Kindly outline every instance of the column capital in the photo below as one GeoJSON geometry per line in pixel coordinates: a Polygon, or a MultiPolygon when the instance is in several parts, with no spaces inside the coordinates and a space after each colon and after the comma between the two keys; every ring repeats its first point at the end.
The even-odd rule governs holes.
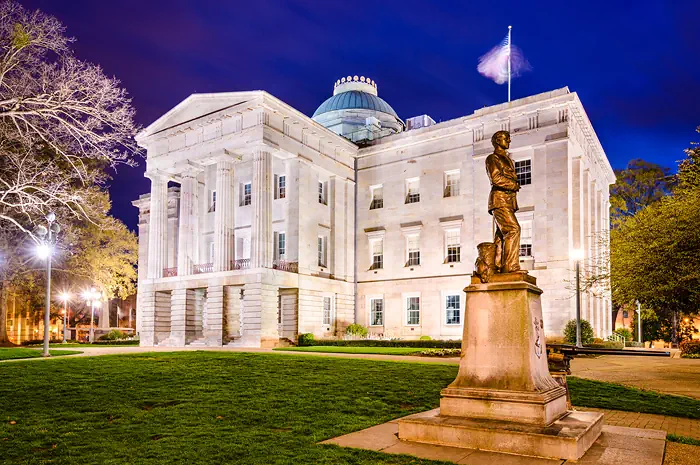
{"type": "Polygon", "coordinates": [[[168,181],[173,177],[169,174],[157,169],[152,169],[154,170],[149,170],[144,173],[144,176],[152,181],[168,181]]]}

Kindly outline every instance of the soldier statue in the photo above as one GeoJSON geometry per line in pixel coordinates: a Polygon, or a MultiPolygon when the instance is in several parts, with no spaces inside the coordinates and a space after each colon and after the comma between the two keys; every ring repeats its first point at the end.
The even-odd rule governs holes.
{"type": "Polygon", "coordinates": [[[491,185],[491,189],[488,202],[488,211],[493,216],[495,224],[495,234],[493,243],[483,243],[478,245],[479,257],[476,264],[476,274],[481,278],[482,282],[487,282],[493,273],[507,273],[519,271],[520,229],[515,213],[518,209],[516,195],[520,188],[515,170],[514,164],[507,151],[511,141],[509,131],[498,131],[493,135],[491,141],[495,151],[486,158],[486,169],[491,185]]]}

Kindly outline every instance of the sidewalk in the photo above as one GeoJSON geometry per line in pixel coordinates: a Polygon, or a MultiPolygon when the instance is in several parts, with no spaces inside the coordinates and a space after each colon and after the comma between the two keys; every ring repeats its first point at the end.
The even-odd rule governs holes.
{"type": "Polygon", "coordinates": [[[605,414],[604,420],[606,425],[638,428],[645,429],[663,430],[670,434],[694,438],[700,440],[700,420],[653,414],[639,413],[606,409],[588,408],[575,407],[576,410],[601,412],[605,414]]]}

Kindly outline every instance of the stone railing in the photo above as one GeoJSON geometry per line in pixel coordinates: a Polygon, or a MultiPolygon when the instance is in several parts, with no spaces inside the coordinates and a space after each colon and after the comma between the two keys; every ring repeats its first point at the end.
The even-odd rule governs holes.
{"type": "Polygon", "coordinates": [[[238,270],[249,269],[250,267],[250,259],[238,259],[232,262],[231,270],[238,270]]]}
{"type": "Polygon", "coordinates": [[[273,269],[295,273],[298,273],[298,262],[293,262],[281,260],[277,260],[273,262],[273,269]]]}
{"type": "Polygon", "coordinates": [[[171,268],[164,268],[163,271],[163,277],[173,277],[177,276],[177,267],[173,267],[171,268]]]}
{"type": "Polygon", "coordinates": [[[193,269],[193,273],[196,274],[209,273],[213,272],[213,263],[203,263],[205,264],[200,264],[194,265],[193,269]]]}

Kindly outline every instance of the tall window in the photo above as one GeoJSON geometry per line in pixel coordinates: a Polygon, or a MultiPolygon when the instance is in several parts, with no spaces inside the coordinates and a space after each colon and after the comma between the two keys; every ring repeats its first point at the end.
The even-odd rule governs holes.
{"type": "Polygon", "coordinates": [[[420,265],[419,235],[411,235],[407,237],[407,261],[406,266],[415,266],[420,265]]]}
{"type": "Polygon", "coordinates": [[[286,253],[286,236],[285,232],[279,232],[278,235],[277,248],[278,246],[278,256],[280,260],[284,260],[286,253]]]}
{"type": "Polygon", "coordinates": [[[532,256],[532,220],[527,220],[525,221],[520,221],[521,228],[520,245],[520,251],[519,255],[522,257],[528,257],[532,256]]]}
{"type": "Polygon", "coordinates": [[[376,209],[383,208],[383,186],[379,185],[380,186],[373,186],[369,189],[371,189],[371,199],[370,210],[376,209]]]}
{"type": "Polygon", "coordinates": [[[214,212],[216,209],[216,191],[214,190],[212,191],[211,192],[210,201],[209,212],[214,212]]]}
{"type": "Polygon", "coordinates": [[[318,195],[319,203],[326,205],[327,203],[326,183],[322,182],[319,181],[318,186],[318,195]]]}
{"type": "Polygon", "coordinates": [[[374,270],[375,269],[383,269],[383,239],[372,239],[371,242],[372,260],[372,264],[370,269],[374,270]]]}
{"type": "Polygon", "coordinates": [[[460,262],[461,259],[460,256],[461,245],[460,240],[460,231],[457,229],[452,229],[445,232],[446,240],[446,263],[451,263],[460,262]]]}
{"type": "Polygon", "coordinates": [[[459,169],[455,171],[450,171],[445,173],[444,197],[451,197],[458,196],[460,192],[460,187],[459,183],[460,179],[460,174],[459,169]]]}
{"type": "Polygon", "coordinates": [[[246,206],[251,205],[252,201],[252,184],[250,183],[244,183],[242,189],[240,206],[246,206]]]}
{"type": "Polygon", "coordinates": [[[514,164],[518,182],[521,186],[530,185],[532,181],[531,178],[532,175],[531,170],[531,159],[517,161],[516,160],[514,164]]]}
{"type": "Polygon", "coordinates": [[[406,297],[407,319],[407,325],[420,325],[420,297],[416,296],[406,297]]]}
{"type": "Polygon", "coordinates": [[[379,298],[375,299],[370,299],[370,326],[383,326],[383,316],[384,306],[383,299],[379,298]]]}
{"type": "Polygon", "coordinates": [[[286,198],[286,175],[275,175],[275,199],[282,199],[286,198]]]}
{"type": "Polygon", "coordinates": [[[333,321],[332,302],[331,297],[323,297],[323,325],[331,325],[333,321]]]}
{"type": "Polygon", "coordinates": [[[318,266],[326,267],[326,240],[325,236],[318,236],[318,266]]]}
{"type": "Polygon", "coordinates": [[[451,325],[456,325],[461,323],[460,302],[460,294],[455,294],[453,295],[446,295],[445,298],[446,324],[451,325]]]}
{"type": "Polygon", "coordinates": [[[419,178],[412,178],[406,180],[406,198],[405,203],[407,204],[412,203],[416,203],[420,201],[419,184],[419,178]]]}

